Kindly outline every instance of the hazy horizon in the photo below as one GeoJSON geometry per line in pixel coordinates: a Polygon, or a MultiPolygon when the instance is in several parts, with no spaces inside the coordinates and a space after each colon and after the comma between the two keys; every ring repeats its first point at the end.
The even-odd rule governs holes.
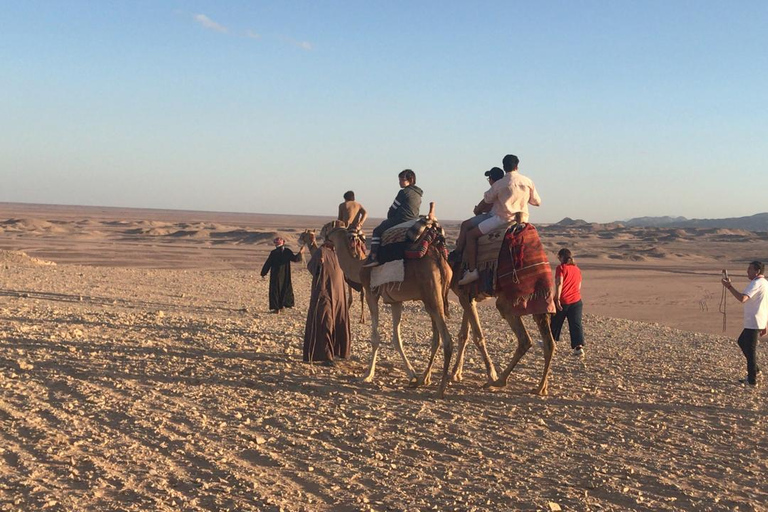
{"type": "Polygon", "coordinates": [[[411,167],[424,191],[424,209],[435,200],[439,218],[467,219],[488,185],[483,173],[510,152],[521,157],[520,171],[534,180],[544,203],[530,212],[533,222],[553,223],[567,217],[598,222],[667,215],[695,218],[748,217],[765,202],[761,181],[768,163],[763,133],[768,133],[768,3],[753,0],[729,5],[712,1],[614,3],[598,1],[537,3],[493,1],[477,5],[460,2],[302,3],[140,1],[127,4],[31,1],[6,4],[0,23],[3,44],[0,116],[6,121],[0,127],[0,201],[202,211],[333,216],[345,190],[353,189],[372,217],[383,217],[398,190],[397,172],[411,167]]]}

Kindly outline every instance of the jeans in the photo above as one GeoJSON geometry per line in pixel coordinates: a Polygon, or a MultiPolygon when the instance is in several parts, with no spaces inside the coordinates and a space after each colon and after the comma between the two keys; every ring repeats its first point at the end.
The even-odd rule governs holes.
{"type": "Polygon", "coordinates": [[[562,309],[556,313],[551,322],[551,328],[554,339],[559,342],[562,327],[567,317],[568,321],[572,350],[584,345],[584,337],[582,323],[582,314],[583,304],[580,299],[578,302],[571,304],[562,304],[562,309]]]}
{"type": "Polygon", "coordinates": [[[747,361],[747,379],[749,383],[754,385],[756,382],[756,376],[759,369],[757,362],[757,354],[756,350],[758,342],[759,330],[744,328],[738,339],[738,344],[742,351],[747,361]]]}

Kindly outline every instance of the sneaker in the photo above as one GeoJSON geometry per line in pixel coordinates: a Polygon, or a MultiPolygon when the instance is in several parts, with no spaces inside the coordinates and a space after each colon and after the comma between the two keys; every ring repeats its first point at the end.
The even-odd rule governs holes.
{"type": "Polygon", "coordinates": [[[574,349],[573,350],[572,355],[577,357],[581,357],[584,356],[584,348],[582,347],[578,347],[574,349]]]}
{"type": "Polygon", "coordinates": [[[369,255],[367,259],[363,262],[362,267],[366,268],[379,266],[381,264],[374,258],[373,258],[369,255]]]}
{"type": "Polygon", "coordinates": [[[476,269],[471,271],[465,271],[462,277],[458,282],[458,285],[461,286],[471,283],[479,279],[479,273],[476,269]]]}

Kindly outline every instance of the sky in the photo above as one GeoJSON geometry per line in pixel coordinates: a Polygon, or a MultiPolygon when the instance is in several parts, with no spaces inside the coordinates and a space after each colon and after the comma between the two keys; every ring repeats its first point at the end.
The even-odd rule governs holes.
{"type": "Polygon", "coordinates": [[[335,215],[344,192],[351,189],[373,217],[384,217],[398,190],[397,173],[412,168],[424,193],[423,214],[434,200],[439,219],[466,219],[488,186],[484,173],[510,152],[520,157],[520,171],[534,180],[543,204],[531,211],[531,222],[550,223],[568,217],[598,222],[664,215],[704,218],[738,217],[768,211],[768,1],[727,2],[702,0],[400,1],[135,1],[0,0],[0,201],[238,212],[335,215]]]}

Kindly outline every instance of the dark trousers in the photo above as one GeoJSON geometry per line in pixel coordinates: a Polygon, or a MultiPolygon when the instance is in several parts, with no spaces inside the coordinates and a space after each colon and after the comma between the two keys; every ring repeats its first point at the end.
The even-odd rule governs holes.
{"type": "Polygon", "coordinates": [[[571,348],[576,348],[584,345],[584,337],[582,323],[582,316],[583,302],[580,300],[573,304],[562,304],[562,309],[556,313],[551,322],[551,328],[554,339],[559,342],[562,327],[566,318],[568,319],[571,344],[571,348]]]}
{"type": "Polygon", "coordinates": [[[371,252],[377,252],[378,248],[381,243],[381,237],[386,230],[392,227],[406,221],[392,219],[385,220],[375,228],[374,227],[371,242],[371,252]]]}
{"type": "Polygon", "coordinates": [[[748,374],[747,379],[750,384],[755,384],[757,373],[759,369],[757,361],[757,354],[756,350],[758,341],[759,331],[760,330],[744,328],[738,339],[738,344],[742,351],[747,361],[747,370],[748,374]]]}

